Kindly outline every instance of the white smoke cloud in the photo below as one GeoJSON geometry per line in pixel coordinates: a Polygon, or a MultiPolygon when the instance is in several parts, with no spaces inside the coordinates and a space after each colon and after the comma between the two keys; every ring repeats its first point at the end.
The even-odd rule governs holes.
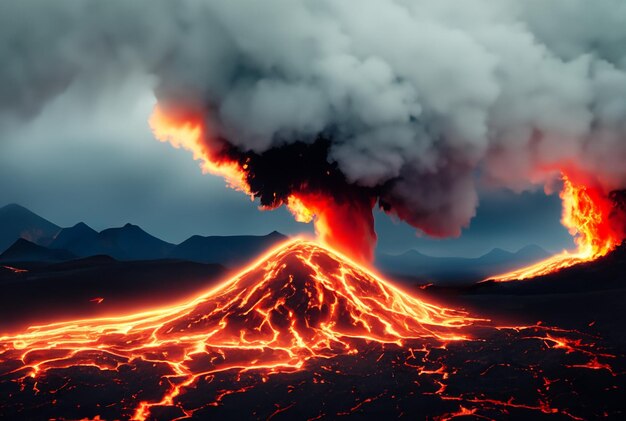
{"type": "Polygon", "coordinates": [[[516,2],[511,0],[436,1],[418,0],[330,0],[132,1],[21,1],[0,4],[0,116],[32,117],[49,101],[78,80],[91,81],[85,95],[96,95],[132,72],[156,77],[155,92],[160,101],[206,108],[211,129],[242,150],[262,151],[297,140],[312,141],[320,133],[333,134],[329,159],[334,161],[353,184],[380,188],[382,198],[400,218],[433,235],[455,235],[469,223],[479,202],[475,184],[482,180],[519,191],[551,181],[562,166],[575,164],[608,190],[626,186],[626,27],[626,6],[619,0],[565,0],[516,2]]]}

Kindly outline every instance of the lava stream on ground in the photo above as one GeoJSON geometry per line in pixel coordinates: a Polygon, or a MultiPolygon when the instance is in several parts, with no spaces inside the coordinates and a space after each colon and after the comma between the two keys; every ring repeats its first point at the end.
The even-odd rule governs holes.
{"type": "Polygon", "coordinates": [[[241,273],[188,303],[127,316],[64,322],[29,328],[26,332],[0,337],[0,393],[6,397],[0,404],[0,416],[7,418],[86,419],[184,419],[214,416],[315,419],[356,414],[372,416],[387,415],[443,419],[465,416],[496,418],[505,415],[580,419],[604,415],[620,415],[624,377],[622,359],[602,349],[597,340],[577,332],[539,326],[499,327],[487,321],[413,297],[340,254],[316,243],[298,240],[280,246],[241,273]],[[599,388],[593,393],[584,392],[590,383],[599,388]]]}

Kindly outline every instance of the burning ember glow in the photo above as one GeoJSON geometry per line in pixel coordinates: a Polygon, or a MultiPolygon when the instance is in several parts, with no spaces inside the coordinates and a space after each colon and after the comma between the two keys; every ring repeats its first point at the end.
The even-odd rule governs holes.
{"type": "Polygon", "coordinates": [[[610,220],[610,215],[614,204],[598,190],[584,185],[576,185],[565,175],[563,181],[563,188],[560,195],[563,205],[562,223],[575,238],[577,248],[575,252],[564,251],[538,263],[490,278],[498,282],[502,282],[527,279],[552,273],[577,264],[594,260],[607,254],[620,244],[623,236],[612,227],[610,220]]]}
{"type": "Polygon", "coordinates": [[[2,267],[14,273],[23,273],[28,272],[28,270],[14,267],[5,265],[2,266],[2,267]]]}
{"type": "Polygon", "coordinates": [[[315,243],[297,240],[278,247],[239,274],[189,302],[127,316],[63,322],[29,328],[26,332],[0,337],[0,393],[9,398],[0,405],[2,413],[28,418],[29,410],[46,418],[65,419],[63,410],[87,419],[178,419],[190,417],[208,417],[224,408],[227,401],[244,417],[270,418],[279,412],[317,417],[347,415],[384,402],[401,412],[424,408],[421,403],[443,417],[471,413],[505,414],[516,410],[568,416],[570,412],[552,405],[548,397],[551,380],[534,366],[528,369],[529,390],[539,390],[539,396],[529,398],[485,397],[485,391],[458,393],[460,385],[476,384],[475,376],[489,376],[511,366],[484,358],[486,341],[472,339],[488,328],[491,343],[499,350],[514,336],[523,343],[520,356],[535,355],[527,347],[538,347],[567,355],[565,370],[611,373],[610,355],[596,351],[593,343],[571,338],[572,332],[535,326],[492,329],[486,321],[468,317],[467,313],[447,309],[408,295],[339,253],[315,243]],[[331,397],[358,385],[365,391],[384,384],[383,389],[370,395],[358,393],[310,407],[311,390],[331,397]],[[402,403],[393,391],[400,381],[410,401],[402,403]],[[97,405],[87,403],[81,390],[97,391],[97,405]],[[232,404],[234,399],[252,399],[246,405],[232,404]],[[460,382],[449,390],[449,382],[460,382]]]}

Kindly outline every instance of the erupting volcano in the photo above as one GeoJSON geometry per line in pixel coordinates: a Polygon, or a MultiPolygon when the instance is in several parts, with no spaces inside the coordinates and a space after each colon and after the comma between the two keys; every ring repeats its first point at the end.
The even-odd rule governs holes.
{"type": "Polygon", "coordinates": [[[203,171],[223,177],[229,187],[244,192],[252,199],[259,198],[261,203],[260,209],[269,210],[285,205],[299,222],[314,222],[318,238],[323,242],[361,262],[370,262],[373,258],[373,250],[376,239],[372,209],[376,202],[374,192],[369,189],[349,186],[343,174],[338,170],[337,165],[327,162],[328,142],[321,137],[312,143],[299,142],[259,154],[250,151],[242,152],[222,139],[212,137],[206,122],[201,114],[177,108],[165,111],[157,104],[150,120],[150,125],[156,138],[192,152],[194,159],[200,160],[203,171]]]}
{"type": "Polygon", "coordinates": [[[489,332],[489,345],[498,348],[524,340],[528,342],[518,351],[528,359],[529,349],[553,347],[567,353],[572,368],[612,370],[606,361],[613,356],[598,351],[593,341],[574,339],[575,332],[534,326],[493,329],[483,320],[412,297],[338,253],[312,242],[296,240],[276,248],[238,275],[185,304],[166,307],[128,316],[73,321],[33,327],[23,333],[0,337],[0,391],[9,398],[0,409],[4,415],[29,417],[107,419],[181,419],[212,414],[269,417],[290,409],[293,416],[313,418],[360,412],[367,402],[394,402],[397,398],[387,381],[404,383],[396,413],[412,413],[422,399],[429,412],[447,417],[467,409],[490,414],[514,411],[569,415],[568,409],[553,407],[548,396],[551,383],[532,367],[522,373],[538,384],[539,396],[505,398],[488,390],[458,392],[468,388],[467,379],[476,375],[471,367],[477,363],[484,376],[491,372],[493,362],[478,359],[488,345],[474,339],[489,332]],[[355,376],[360,376],[366,390],[372,390],[373,395],[354,394],[344,402],[327,399],[328,394],[343,393],[355,385],[355,376]],[[309,391],[319,385],[314,399],[324,399],[322,406],[307,407],[309,391]],[[246,405],[226,404],[233,395],[250,401],[246,405]],[[94,401],[85,400],[84,389],[102,394],[94,401]],[[271,390],[271,398],[260,398],[271,390]],[[459,382],[448,391],[449,383],[459,382]]]}
{"type": "MultiPolygon", "coordinates": [[[[329,142],[323,137],[316,138],[312,143],[298,142],[277,147],[264,152],[243,151],[226,140],[212,136],[203,112],[173,107],[165,109],[157,104],[149,122],[156,138],[191,151],[195,160],[200,160],[203,171],[223,177],[231,188],[245,192],[251,199],[260,198],[261,209],[273,209],[285,205],[299,222],[314,222],[318,239],[360,262],[372,262],[376,238],[372,210],[377,204],[385,211],[399,215],[405,213],[399,204],[390,205],[383,189],[350,184],[336,163],[329,162],[329,142]]],[[[537,277],[604,256],[620,244],[626,234],[624,209],[598,185],[589,181],[577,171],[572,171],[577,177],[562,176],[563,186],[560,196],[563,206],[561,222],[575,239],[577,248],[574,252],[564,251],[541,262],[490,278],[499,282],[537,277]]],[[[442,231],[428,224],[418,226],[426,233],[440,235],[442,231]]],[[[403,219],[410,220],[410,216],[404,215],[403,219]]]]}
{"type": "Polygon", "coordinates": [[[75,226],[59,226],[18,205],[0,205],[0,290],[0,403],[0,419],[72,420],[335,419],[353,414],[371,419],[572,419],[625,418],[626,369],[622,277],[626,263],[626,11],[618,2],[506,1],[169,1],[28,0],[0,3],[0,189],[6,202],[25,202],[75,226]],[[303,227],[264,215],[203,183],[169,147],[150,140],[150,131],[157,140],[190,152],[205,173],[219,176],[261,210],[287,209],[298,222],[313,224],[316,240],[295,239],[303,227]],[[562,223],[573,237],[576,247],[530,266],[480,281],[568,247],[548,196],[561,179],[562,223]],[[382,279],[373,268],[374,256],[392,280],[382,279]],[[239,266],[287,238],[293,236],[246,267],[239,266]],[[82,199],[62,217],[68,197],[82,199]],[[407,226],[388,225],[382,215],[407,226]],[[534,282],[506,282],[546,276],[534,282]],[[162,240],[135,224],[144,224],[162,240]]]}
{"type": "Polygon", "coordinates": [[[356,264],[328,249],[307,241],[295,241],[280,247],[242,273],[189,303],[125,317],[75,321],[31,328],[26,334],[0,337],[4,372],[22,380],[29,378],[36,379],[49,372],[74,366],[94,366],[101,370],[117,370],[138,360],[153,364],[163,364],[169,373],[164,376],[170,385],[158,402],[139,402],[133,419],[145,419],[152,405],[172,405],[174,397],[201,377],[231,369],[244,370],[261,369],[273,372],[299,370],[311,358],[328,358],[359,353],[363,344],[368,342],[402,344],[407,340],[425,338],[447,341],[466,339],[461,329],[473,321],[464,313],[445,309],[411,297],[356,264]]]}
{"type": "Polygon", "coordinates": [[[622,210],[618,208],[620,204],[605,195],[598,189],[582,185],[574,184],[568,177],[563,176],[563,188],[560,194],[563,206],[562,223],[574,237],[577,248],[575,252],[564,251],[538,263],[490,278],[498,282],[503,282],[533,278],[555,272],[574,265],[594,260],[605,255],[610,252],[623,241],[624,235],[622,210]]]}

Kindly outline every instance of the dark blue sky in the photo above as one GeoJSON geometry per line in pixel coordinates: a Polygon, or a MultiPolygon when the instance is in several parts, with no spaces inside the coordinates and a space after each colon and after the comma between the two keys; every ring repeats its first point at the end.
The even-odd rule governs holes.
{"type": "MultiPolygon", "coordinates": [[[[16,202],[62,226],[70,226],[82,220],[96,229],[122,225],[127,222],[139,224],[151,233],[171,242],[179,242],[194,234],[211,235],[264,234],[274,230],[290,233],[312,230],[311,226],[296,223],[285,209],[269,212],[260,212],[256,204],[238,192],[227,189],[221,179],[202,174],[197,164],[192,161],[190,154],[154,140],[147,124],[154,100],[144,80],[131,80],[118,91],[96,99],[82,96],[71,89],[53,102],[35,120],[6,126],[0,132],[0,205],[16,202]]],[[[377,211],[376,220],[380,251],[399,252],[412,248],[434,255],[477,256],[496,246],[514,251],[528,244],[537,244],[553,252],[572,245],[571,238],[559,223],[560,207],[558,197],[545,195],[542,191],[521,194],[500,191],[483,193],[477,216],[460,238],[440,240],[416,235],[414,229],[377,211]]]]}

